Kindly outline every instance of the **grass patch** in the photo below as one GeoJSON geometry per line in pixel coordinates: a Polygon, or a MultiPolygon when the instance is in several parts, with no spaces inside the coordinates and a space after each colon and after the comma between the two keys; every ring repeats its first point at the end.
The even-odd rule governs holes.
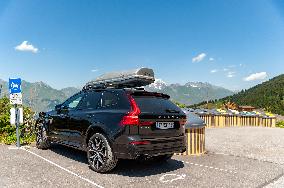
{"type": "MultiPolygon", "coordinates": [[[[17,140],[16,133],[17,132],[10,134],[3,133],[5,134],[0,134],[0,143],[6,144],[8,145],[15,144],[17,140]]],[[[33,133],[28,133],[26,134],[21,134],[20,137],[20,143],[23,144],[30,144],[34,142],[35,142],[36,138],[36,135],[33,133]]]]}
{"type": "Polygon", "coordinates": [[[284,128],[284,121],[279,121],[276,123],[276,127],[283,128],[284,128]]]}

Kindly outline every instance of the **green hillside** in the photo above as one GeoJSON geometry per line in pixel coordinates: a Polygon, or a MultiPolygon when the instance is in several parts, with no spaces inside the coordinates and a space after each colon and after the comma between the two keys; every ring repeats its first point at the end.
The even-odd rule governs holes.
{"type": "MultiPolygon", "coordinates": [[[[239,105],[250,105],[258,108],[262,108],[273,113],[284,115],[284,74],[282,74],[258,85],[246,90],[243,90],[240,92],[231,96],[226,97],[221,99],[214,103],[217,104],[224,103],[228,101],[234,102],[235,103],[239,105]]],[[[200,105],[204,104],[204,102],[199,104],[200,105]]]]}

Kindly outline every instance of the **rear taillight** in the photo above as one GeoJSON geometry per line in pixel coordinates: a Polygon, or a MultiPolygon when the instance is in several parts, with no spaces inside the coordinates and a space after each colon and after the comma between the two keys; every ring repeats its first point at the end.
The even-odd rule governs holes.
{"type": "Polygon", "coordinates": [[[128,115],[125,115],[122,119],[120,123],[122,126],[131,125],[139,125],[139,118],[138,116],[141,112],[133,97],[129,95],[130,96],[128,96],[131,107],[131,111],[126,114],[128,115]]]}

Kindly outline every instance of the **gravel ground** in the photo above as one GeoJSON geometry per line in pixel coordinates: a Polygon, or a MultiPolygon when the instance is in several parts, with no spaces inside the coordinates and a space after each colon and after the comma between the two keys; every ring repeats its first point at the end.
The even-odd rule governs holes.
{"type": "Polygon", "coordinates": [[[52,188],[57,187],[110,187],[116,188],[121,187],[145,188],[158,187],[168,188],[201,187],[207,188],[224,187],[236,188],[243,187],[261,187],[271,181],[283,174],[283,169],[279,165],[268,162],[264,162],[246,158],[227,155],[210,153],[202,156],[175,156],[166,163],[160,164],[144,164],[129,160],[123,160],[113,172],[106,174],[98,174],[89,169],[87,162],[85,153],[58,145],[55,145],[48,150],[40,150],[33,147],[26,149],[10,149],[10,146],[0,146],[0,161],[6,161],[0,163],[0,187],[7,187],[12,188],[20,187],[24,188],[37,187],[48,187],[52,188]],[[54,164],[58,164],[63,168],[60,168],[54,164]],[[100,186],[94,186],[95,183],[100,186]],[[73,172],[73,174],[65,170],[73,172]]]}
{"type": "MultiPolygon", "coordinates": [[[[206,150],[209,152],[226,154],[254,159],[261,161],[267,161],[276,164],[280,166],[284,169],[284,129],[278,128],[251,127],[230,127],[228,128],[210,128],[206,129],[206,150]]],[[[266,187],[284,187],[284,178],[283,176],[278,179],[273,183],[266,187]]]]}
{"type": "Polygon", "coordinates": [[[54,144],[49,150],[41,150],[34,147],[30,147],[26,149],[15,149],[15,147],[0,144],[0,187],[8,187],[12,188],[21,187],[100,187],[133,187],[137,188],[164,187],[202,187],[206,188],[211,187],[255,187],[278,188],[284,187],[284,129],[274,128],[248,127],[232,127],[230,128],[212,128],[206,130],[206,146],[207,154],[199,156],[175,156],[166,163],[146,165],[135,161],[125,160],[120,162],[117,167],[113,172],[106,174],[98,174],[89,169],[86,158],[86,153],[54,144]]]}

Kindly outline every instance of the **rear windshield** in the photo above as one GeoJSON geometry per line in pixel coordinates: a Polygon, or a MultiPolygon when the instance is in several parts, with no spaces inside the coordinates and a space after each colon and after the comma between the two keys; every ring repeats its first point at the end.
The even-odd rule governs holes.
{"type": "Polygon", "coordinates": [[[176,105],[166,98],[151,96],[133,96],[133,97],[135,100],[141,111],[142,112],[154,112],[165,113],[170,112],[174,113],[174,112],[178,113],[181,111],[179,107],[176,106],[176,105]]]}

